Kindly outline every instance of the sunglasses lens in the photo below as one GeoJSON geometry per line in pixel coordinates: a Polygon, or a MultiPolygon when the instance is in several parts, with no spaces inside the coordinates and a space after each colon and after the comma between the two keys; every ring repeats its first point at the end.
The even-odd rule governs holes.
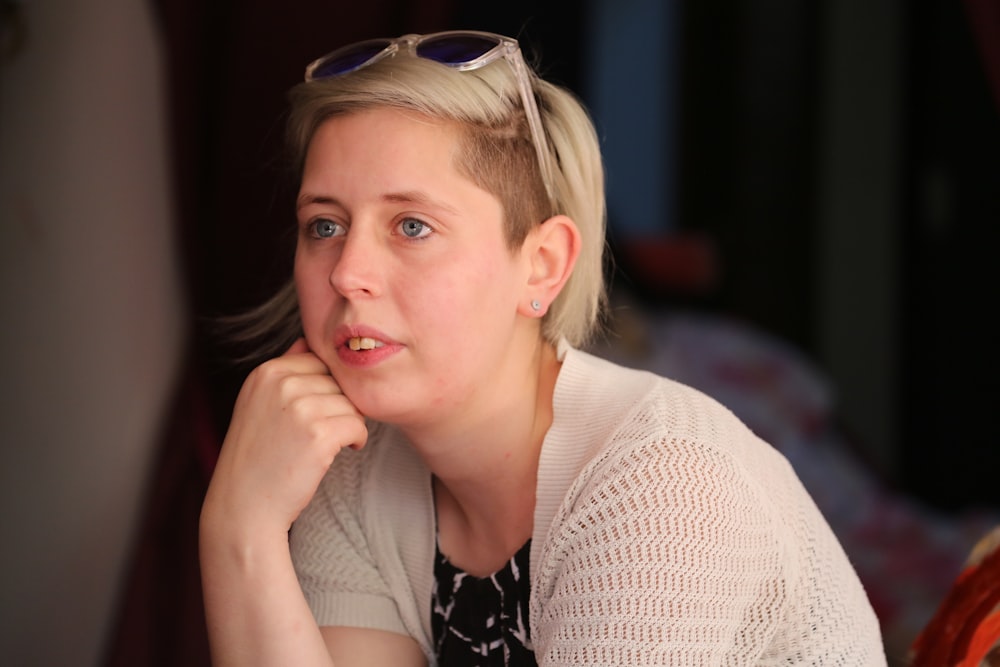
{"type": "Polygon", "coordinates": [[[319,63],[312,72],[312,78],[318,79],[345,74],[361,67],[391,44],[391,40],[386,39],[382,40],[372,40],[356,44],[334,53],[319,63]]]}
{"type": "Polygon", "coordinates": [[[417,51],[418,56],[449,65],[457,65],[473,61],[498,46],[500,42],[496,39],[477,35],[446,35],[442,37],[425,39],[418,44],[417,51]]]}

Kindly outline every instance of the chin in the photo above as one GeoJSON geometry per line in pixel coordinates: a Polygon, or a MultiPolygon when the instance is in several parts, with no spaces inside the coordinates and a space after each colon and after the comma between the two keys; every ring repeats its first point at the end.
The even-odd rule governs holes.
{"type": "Polygon", "coordinates": [[[343,388],[344,394],[362,415],[372,420],[394,424],[405,422],[405,414],[413,412],[403,405],[397,396],[388,396],[382,392],[372,391],[371,389],[343,388]]]}

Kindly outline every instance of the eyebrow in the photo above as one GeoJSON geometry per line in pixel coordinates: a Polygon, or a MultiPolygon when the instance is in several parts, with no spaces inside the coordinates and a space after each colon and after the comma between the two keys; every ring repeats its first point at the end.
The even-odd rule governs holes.
{"type": "Polygon", "coordinates": [[[325,204],[340,205],[339,201],[332,197],[320,195],[315,195],[306,193],[299,196],[296,201],[296,210],[300,210],[304,207],[315,204],[325,204]]]}
{"type": "MultiPolygon", "coordinates": [[[[387,193],[381,196],[381,200],[390,203],[410,203],[439,208],[454,215],[458,215],[458,211],[454,207],[439,200],[434,199],[422,191],[405,191],[399,192],[387,193]]],[[[300,210],[305,207],[314,204],[343,206],[338,199],[328,196],[305,193],[297,198],[296,210],[300,210]]]]}

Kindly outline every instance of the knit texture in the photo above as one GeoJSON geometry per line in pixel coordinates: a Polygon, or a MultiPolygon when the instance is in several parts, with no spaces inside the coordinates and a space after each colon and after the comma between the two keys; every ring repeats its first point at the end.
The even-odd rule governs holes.
{"type": "MultiPolygon", "coordinates": [[[[541,450],[530,563],[531,577],[530,628],[538,665],[886,665],[878,624],[855,572],[830,529],[784,458],[719,404],[692,389],[645,372],[625,369],[562,345],[563,364],[554,396],[554,421],[541,450]]],[[[433,500],[429,472],[397,431],[379,425],[365,450],[339,454],[316,497],[292,529],[292,552],[302,587],[320,625],[345,625],[385,629],[414,636],[434,666],[429,620],[434,550],[433,500]]]]}

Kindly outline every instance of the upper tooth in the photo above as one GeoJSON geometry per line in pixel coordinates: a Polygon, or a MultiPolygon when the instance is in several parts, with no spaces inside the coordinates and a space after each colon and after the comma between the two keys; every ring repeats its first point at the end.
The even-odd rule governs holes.
{"type": "Polygon", "coordinates": [[[351,337],[348,342],[350,349],[355,351],[360,350],[370,350],[385,345],[381,341],[368,337],[351,337]]]}

